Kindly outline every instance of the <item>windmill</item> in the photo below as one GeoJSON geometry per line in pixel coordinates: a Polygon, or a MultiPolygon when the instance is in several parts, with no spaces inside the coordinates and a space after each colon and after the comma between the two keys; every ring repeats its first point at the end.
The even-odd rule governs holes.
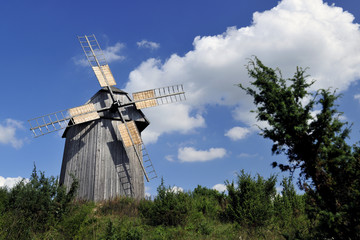
{"type": "Polygon", "coordinates": [[[89,63],[92,68],[99,83],[102,88],[84,105],[57,112],[28,120],[34,138],[65,128],[63,135],[66,139],[60,176],[60,182],[69,190],[74,176],[79,182],[77,198],[86,200],[99,201],[113,198],[120,195],[140,198],[144,198],[144,175],[147,182],[157,177],[157,175],[141,137],[141,132],[150,124],[141,109],[185,100],[185,93],[182,85],[177,85],[138,92],[132,94],[132,98],[125,92],[115,87],[116,83],[103,53],[94,35],[77,36],[89,63]]]}

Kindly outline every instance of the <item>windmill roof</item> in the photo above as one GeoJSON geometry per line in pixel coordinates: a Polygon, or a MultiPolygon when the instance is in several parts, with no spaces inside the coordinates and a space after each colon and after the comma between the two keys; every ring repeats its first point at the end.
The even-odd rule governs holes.
{"type": "MultiPolygon", "coordinates": [[[[111,90],[114,92],[119,93],[123,93],[127,94],[128,93],[116,87],[112,86],[110,86],[111,90]]],[[[107,87],[104,87],[98,91],[104,91],[108,92],[108,88],[107,87]]]]}

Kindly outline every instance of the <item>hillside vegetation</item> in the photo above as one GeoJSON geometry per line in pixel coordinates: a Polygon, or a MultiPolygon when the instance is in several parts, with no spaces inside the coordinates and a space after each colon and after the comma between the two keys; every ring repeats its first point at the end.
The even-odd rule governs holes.
{"type": "Polygon", "coordinates": [[[276,180],[275,176],[265,179],[259,175],[253,176],[241,171],[235,181],[227,183],[228,194],[220,193],[215,190],[200,186],[196,187],[193,191],[183,192],[174,192],[170,186],[166,187],[163,181],[157,190],[157,195],[152,199],[137,201],[131,198],[122,197],[108,201],[98,203],[73,200],[76,189],[76,181],[70,192],[66,194],[63,187],[59,186],[57,180],[53,177],[48,178],[34,170],[29,183],[21,182],[11,189],[0,188],[0,239],[300,239],[311,238],[311,230],[314,223],[310,222],[305,214],[306,204],[306,195],[298,195],[289,179],[283,179],[281,183],[283,187],[281,194],[277,193],[275,188],[276,180]]]}

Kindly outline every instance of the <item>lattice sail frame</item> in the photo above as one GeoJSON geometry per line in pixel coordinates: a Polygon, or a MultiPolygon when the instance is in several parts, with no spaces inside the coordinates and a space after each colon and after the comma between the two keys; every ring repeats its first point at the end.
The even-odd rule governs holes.
{"type": "Polygon", "coordinates": [[[116,82],[112,74],[103,52],[99,45],[95,35],[91,35],[87,36],[83,36],[78,36],[78,39],[83,50],[86,56],[88,61],[92,68],[98,80],[101,87],[111,86],[116,85],[116,82]]]}
{"type": "Polygon", "coordinates": [[[65,110],[60,111],[42,116],[32,119],[28,120],[30,125],[30,129],[33,133],[35,138],[49,133],[63,129],[70,125],[74,125],[94,120],[101,118],[95,108],[93,103],[65,110]]]}
{"type": "Polygon", "coordinates": [[[182,84],[178,85],[176,85],[154,89],[138,92],[133,93],[133,99],[135,103],[135,105],[137,109],[141,109],[155,106],[159,105],[172,103],[186,100],[184,89],[182,84]]]}

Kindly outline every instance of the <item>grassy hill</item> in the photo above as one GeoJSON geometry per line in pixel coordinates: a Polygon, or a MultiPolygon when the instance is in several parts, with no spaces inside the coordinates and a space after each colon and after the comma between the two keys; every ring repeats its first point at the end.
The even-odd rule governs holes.
{"type": "Polygon", "coordinates": [[[275,176],[265,179],[259,175],[254,177],[241,170],[235,182],[227,182],[227,194],[200,186],[191,191],[185,192],[176,192],[162,182],[154,199],[144,199],[140,201],[124,197],[98,203],[74,200],[77,186],[76,180],[71,190],[67,193],[54,177],[46,178],[43,172],[38,173],[35,168],[28,183],[21,182],[11,189],[0,188],[0,239],[300,239],[311,238],[311,231],[315,225],[309,221],[305,213],[306,205],[306,196],[297,194],[290,180],[284,178],[281,183],[284,188],[280,194],[276,192],[275,185],[277,180],[275,176]]]}

